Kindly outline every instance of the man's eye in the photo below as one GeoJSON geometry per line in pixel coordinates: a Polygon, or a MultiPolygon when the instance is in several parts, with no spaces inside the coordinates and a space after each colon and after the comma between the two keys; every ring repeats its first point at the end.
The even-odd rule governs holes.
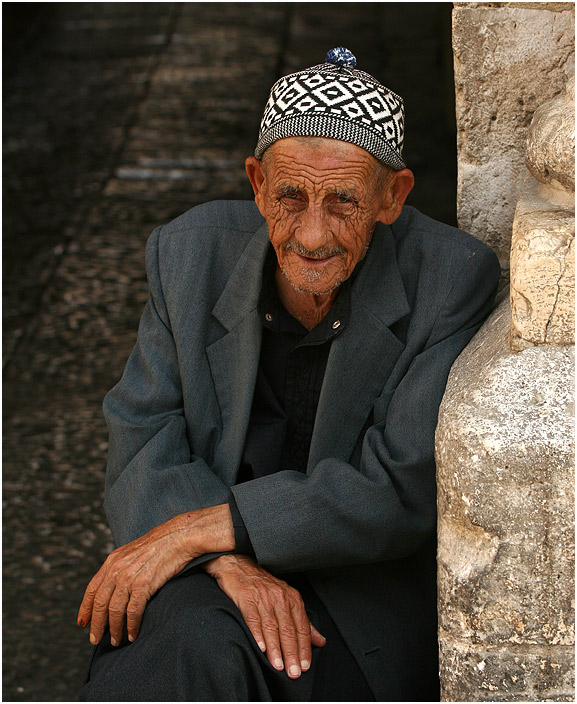
{"type": "Polygon", "coordinates": [[[342,195],[343,196],[338,196],[331,202],[329,206],[329,210],[334,214],[338,216],[348,216],[353,213],[355,208],[356,202],[348,196],[342,195]]]}
{"type": "Polygon", "coordinates": [[[282,194],[280,200],[285,208],[292,211],[302,209],[305,205],[303,200],[301,196],[298,192],[289,192],[282,194]]]}

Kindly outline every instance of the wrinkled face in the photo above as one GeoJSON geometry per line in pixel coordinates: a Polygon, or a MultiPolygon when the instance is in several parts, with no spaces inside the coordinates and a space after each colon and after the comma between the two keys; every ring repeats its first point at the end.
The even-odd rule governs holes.
{"type": "Polygon", "coordinates": [[[263,179],[255,199],[261,213],[267,221],[270,239],[275,249],[281,271],[298,291],[320,295],[332,291],[351,275],[356,265],[365,255],[377,221],[381,218],[386,190],[386,173],[369,153],[356,145],[336,140],[320,138],[287,138],[275,142],[266,152],[262,163],[263,179]]]}

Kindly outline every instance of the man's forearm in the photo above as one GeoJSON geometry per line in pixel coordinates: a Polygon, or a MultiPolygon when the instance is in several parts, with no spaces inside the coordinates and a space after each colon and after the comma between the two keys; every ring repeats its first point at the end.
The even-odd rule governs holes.
{"type": "Polygon", "coordinates": [[[233,520],[227,503],[178,515],[154,528],[144,535],[118,548],[110,554],[87,588],[78,615],[78,625],[84,626],[91,622],[91,642],[96,645],[101,639],[108,621],[112,645],[119,645],[125,620],[130,641],[137,637],[146,604],[153,594],[178,573],[193,559],[206,553],[232,551],[235,546],[233,520]]]}

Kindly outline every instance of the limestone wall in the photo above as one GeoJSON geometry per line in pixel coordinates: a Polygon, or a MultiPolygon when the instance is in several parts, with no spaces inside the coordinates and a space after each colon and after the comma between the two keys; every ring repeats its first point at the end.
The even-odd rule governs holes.
{"type": "Polygon", "coordinates": [[[455,54],[476,69],[467,75],[461,70],[461,134],[459,146],[459,211],[466,222],[460,223],[494,246],[505,264],[510,241],[511,288],[503,291],[495,311],[452,368],[437,426],[439,630],[442,701],[574,701],[574,307],[575,301],[574,260],[575,217],[574,204],[574,79],[553,73],[554,99],[543,82],[543,66],[569,67],[571,59],[566,50],[575,43],[572,29],[561,36],[559,26],[570,27],[567,4],[492,4],[471,4],[455,7],[455,54]],[[526,53],[524,78],[518,69],[491,74],[495,58],[505,68],[504,56],[512,56],[510,40],[519,19],[526,19],[535,40],[531,43],[525,26],[519,35],[526,53]],[[488,109],[491,98],[501,97],[500,130],[485,129],[469,117],[488,109]],[[533,119],[523,126],[523,105],[514,96],[531,94],[535,103],[533,119]],[[492,152],[499,142],[503,148],[495,157],[492,152]]]}
{"type": "Polygon", "coordinates": [[[574,3],[455,3],[453,15],[453,34],[458,146],[458,218],[461,227],[491,245],[498,254],[504,271],[508,270],[511,227],[520,187],[519,174],[524,170],[526,133],[536,108],[563,91],[569,76],[574,72],[574,3]]]}

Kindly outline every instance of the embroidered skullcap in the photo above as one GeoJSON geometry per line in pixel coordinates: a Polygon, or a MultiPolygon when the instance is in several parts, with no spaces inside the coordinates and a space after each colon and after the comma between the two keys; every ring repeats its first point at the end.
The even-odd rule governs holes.
{"type": "Polygon", "coordinates": [[[381,162],[397,170],[405,167],[402,155],[404,136],[404,106],[402,98],[381,84],[372,76],[356,68],[356,59],[350,51],[342,46],[329,50],[324,63],[280,78],[273,86],[262,118],[258,140],[254,155],[260,159],[267,148],[277,140],[295,136],[314,136],[332,138],[356,144],[366,150],[381,162]]]}

